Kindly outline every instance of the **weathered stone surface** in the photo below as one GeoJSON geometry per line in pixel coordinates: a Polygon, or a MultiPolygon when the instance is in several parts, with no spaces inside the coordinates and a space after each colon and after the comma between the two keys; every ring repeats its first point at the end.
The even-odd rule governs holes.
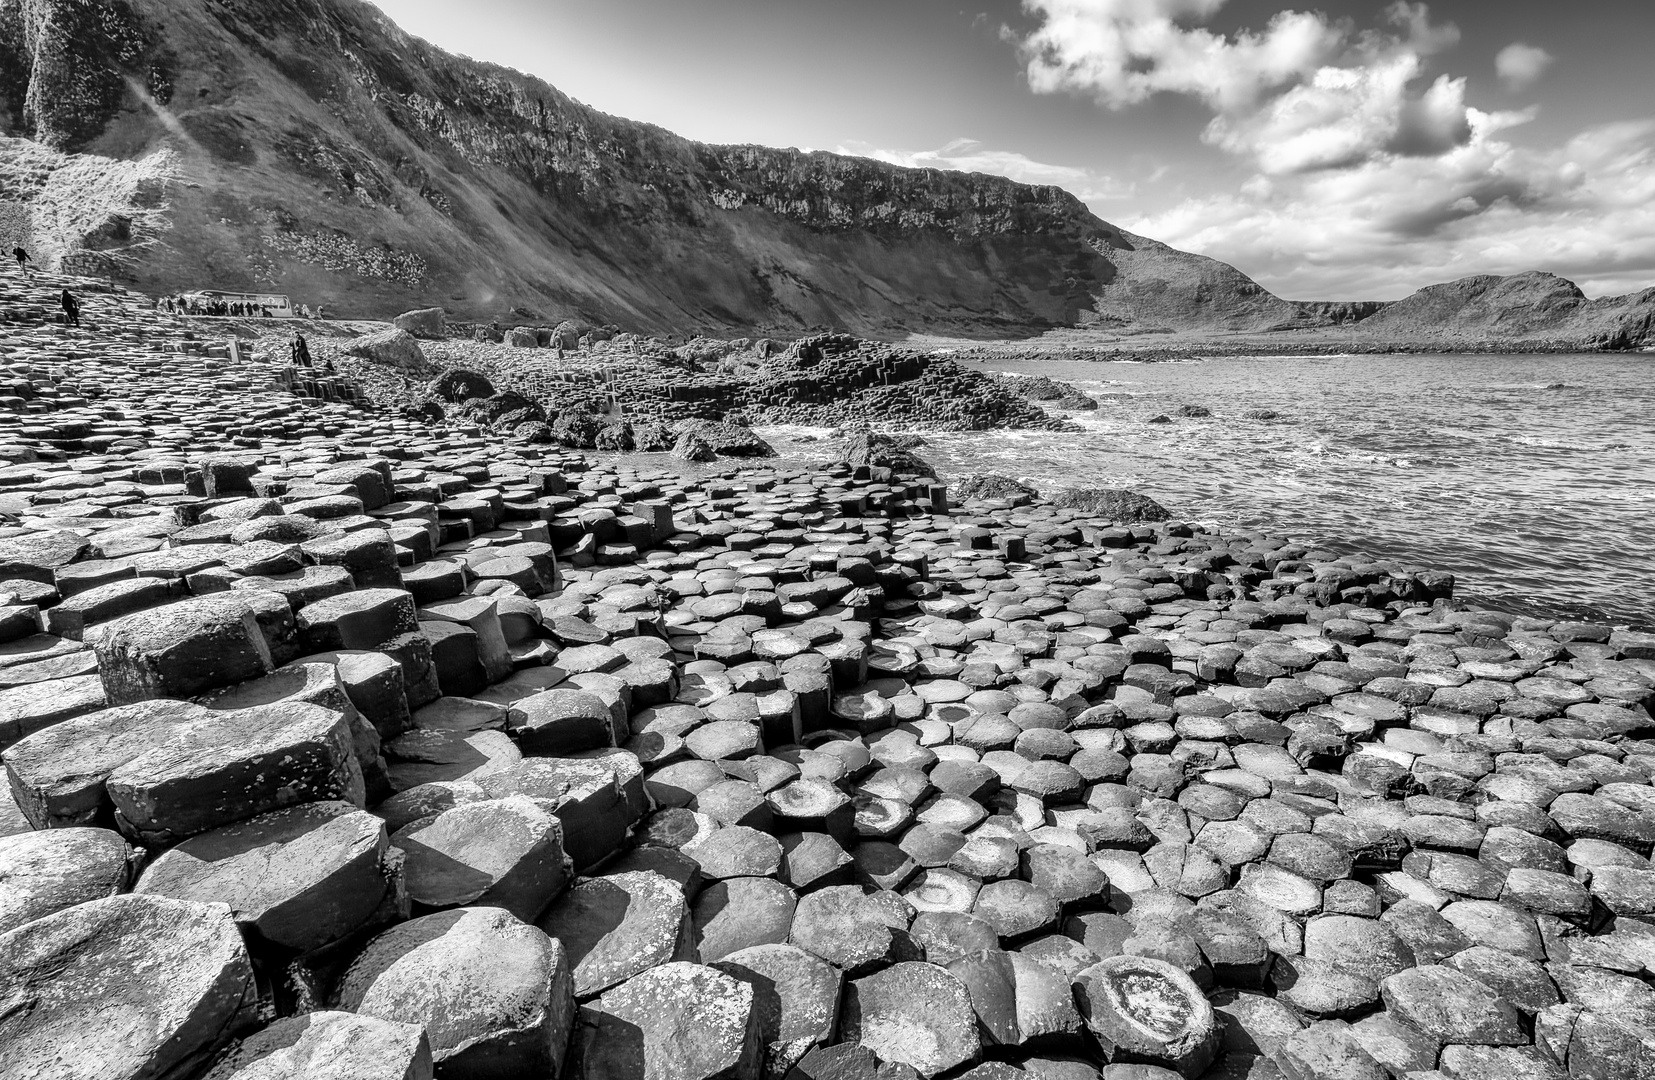
{"type": "Polygon", "coordinates": [[[384,901],[393,871],[386,863],[388,845],[382,821],[346,802],[311,803],[276,811],[191,837],[158,857],[144,871],[133,891],[190,901],[228,904],[238,924],[247,929],[253,942],[302,954],[341,940],[365,924],[384,901]]]}
{"type": "Polygon", "coordinates": [[[1080,973],[1076,980],[1076,999],[1087,1026],[1113,1060],[1166,1066],[1193,1080],[1211,1063],[1218,1047],[1219,1035],[1214,1009],[1188,975],[1163,961],[1140,957],[1118,956],[1106,959],[1080,973]]]}
{"type": "Polygon", "coordinates": [[[364,800],[363,780],[348,719],[342,714],[307,703],[287,701],[255,709],[211,714],[162,731],[152,744],[110,771],[105,786],[122,830],[149,843],[168,843],[270,810],[302,802],[338,799],[360,807],[364,800]]]}
{"type": "Polygon", "coordinates": [[[410,901],[421,911],[469,905],[504,909],[524,922],[533,922],[563,889],[574,870],[562,847],[563,828],[551,801],[518,795],[455,806],[409,824],[389,839],[404,856],[403,872],[410,901]]]}
{"type": "Polygon", "coordinates": [[[104,626],[94,644],[107,700],[113,706],[161,697],[184,698],[261,675],[276,666],[252,605],[237,597],[225,595],[190,599],[122,617],[104,626]]]}
{"type": "Polygon", "coordinates": [[[841,1027],[844,1037],[870,1049],[880,1060],[909,1066],[922,1076],[930,1078],[976,1058],[980,1052],[975,1015],[965,986],[945,969],[923,962],[903,962],[852,982],[846,989],[841,1027]]]}
{"type": "Polygon", "coordinates": [[[582,1006],[574,1056],[575,1076],[597,1080],[625,1080],[636,1077],[693,1080],[757,1080],[763,1056],[753,986],[713,968],[693,963],[673,962],[652,968],[582,1006]]]}
{"type": "Polygon", "coordinates": [[[1412,968],[1381,981],[1381,991],[1387,1008],[1399,1018],[1413,1025],[1442,1044],[1452,1042],[1470,1045],[1513,1045],[1525,1042],[1515,1009],[1482,983],[1451,968],[1435,965],[1412,968]]]}
{"type": "Polygon", "coordinates": [[[434,1074],[429,1042],[420,1026],[342,1012],[320,1011],[282,1019],[243,1040],[219,1061],[203,1080],[431,1080],[434,1074]]]}
{"type": "Polygon", "coordinates": [[[836,1035],[843,977],[835,967],[791,945],[762,945],[732,953],[711,966],[753,987],[757,1036],[765,1046],[764,1071],[770,1075],[785,1073],[812,1048],[830,1042],[836,1035]]]}
{"type": "Polygon", "coordinates": [[[133,877],[137,855],[124,839],[109,829],[65,828],[0,837],[0,934],[60,910],[127,891],[133,877]]]}
{"type": "Polygon", "coordinates": [[[556,900],[537,925],[562,943],[573,966],[574,993],[579,999],[598,994],[662,963],[692,960],[694,953],[689,915],[681,886],[656,872],[632,871],[584,880],[556,900]]]}
{"type": "Polygon", "coordinates": [[[344,973],[332,996],[332,1006],[350,1012],[424,1027],[437,1068],[446,1076],[524,1075],[547,1076],[556,1074],[567,1047],[574,1016],[570,969],[562,945],[500,908],[476,907],[436,913],[408,921],[372,939],[344,973]]]}
{"type": "Polygon", "coordinates": [[[0,1058],[13,1076],[93,1079],[186,1076],[205,1066],[215,1051],[254,1022],[257,1000],[250,961],[227,907],[149,896],[115,896],[86,902],[28,922],[0,936],[0,1058]]]}

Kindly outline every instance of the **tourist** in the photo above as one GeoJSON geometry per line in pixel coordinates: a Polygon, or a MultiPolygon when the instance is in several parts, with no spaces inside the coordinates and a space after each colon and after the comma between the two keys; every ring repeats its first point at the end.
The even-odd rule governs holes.
{"type": "Polygon", "coordinates": [[[78,301],[68,289],[64,289],[61,294],[60,301],[65,324],[71,326],[80,326],[80,306],[78,301]]]}
{"type": "Polygon", "coordinates": [[[309,368],[313,367],[312,359],[305,338],[295,329],[291,343],[291,350],[292,362],[295,367],[302,367],[309,368]]]}
{"type": "Polygon", "coordinates": [[[25,249],[21,245],[14,247],[13,255],[19,267],[21,273],[26,277],[30,277],[31,275],[29,268],[30,257],[25,249]]]}

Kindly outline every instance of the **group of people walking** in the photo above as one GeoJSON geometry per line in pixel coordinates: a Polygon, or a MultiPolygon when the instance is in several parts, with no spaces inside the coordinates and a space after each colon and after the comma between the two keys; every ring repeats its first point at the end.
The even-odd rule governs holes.
{"type": "Polygon", "coordinates": [[[250,302],[178,295],[160,297],[156,302],[156,309],[174,314],[201,316],[256,317],[270,317],[268,310],[262,306],[250,302]]]}
{"type": "MultiPolygon", "coordinates": [[[[268,309],[251,301],[229,300],[195,296],[169,295],[156,300],[156,310],[182,315],[245,317],[271,317],[268,309]]],[[[63,324],[80,327],[80,303],[72,292],[65,287],[59,297],[63,324]]],[[[305,338],[295,330],[290,344],[293,364],[297,367],[315,368],[305,338]]],[[[26,249],[19,245],[14,247],[12,254],[24,278],[32,278],[32,260],[26,249]]],[[[318,305],[313,312],[308,305],[300,305],[299,314],[306,319],[324,317],[322,305],[318,305]]],[[[321,370],[323,374],[332,374],[331,362],[324,358],[321,370]]]]}

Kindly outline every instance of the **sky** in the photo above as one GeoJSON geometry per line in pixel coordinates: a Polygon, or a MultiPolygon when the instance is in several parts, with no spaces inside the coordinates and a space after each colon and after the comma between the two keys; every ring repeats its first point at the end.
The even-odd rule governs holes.
{"type": "Polygon", "coordinates": [[[1269,0],[464,0],[374,0],[399,26],[448,50],[528,72],[601,111],[656,124],[696,140],[840,151],[902,164],[988,172],[1066,188],[1117,227],[1234,264],[1280,296],[1297,300],[1392,300],[1426,285],[1474,274],[1545,270],[1572,278],[1592,297],[1655,286],[1655,82],[1648,51],[1655,34],[1655,0],[1335,0],[1296,7],[1269,0]]]}

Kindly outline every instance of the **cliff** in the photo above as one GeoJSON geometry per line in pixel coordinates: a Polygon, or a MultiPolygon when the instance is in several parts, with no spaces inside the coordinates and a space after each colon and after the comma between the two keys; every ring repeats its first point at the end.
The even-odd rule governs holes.
{"type": "Polygon", "coordinates": [[[436,303],[462,318],[580,318],[630,329],[788,334],[826,325],[881,338],[920,332],[1009,337],[1090,320],[1149,329],[1175,324],[1257,331],[1307,318],[1229,267],[1121,232],[1060,188],[1022,185],[997,176],[899,168],[859,158],[750,146],[710,146],[588,108],[533,77],[451,55],[408,35],[358,0],[0,0],[0,125],[0,175],[35,171],[0,201],[0,230],[50,254],[97,247],[152,292],[198,287],[278,290],[341,315],[374,315],[436,303]],[[169,179],[165,196],[135,204],[87,176],[126,176],[140,165],[169,179]]]}

